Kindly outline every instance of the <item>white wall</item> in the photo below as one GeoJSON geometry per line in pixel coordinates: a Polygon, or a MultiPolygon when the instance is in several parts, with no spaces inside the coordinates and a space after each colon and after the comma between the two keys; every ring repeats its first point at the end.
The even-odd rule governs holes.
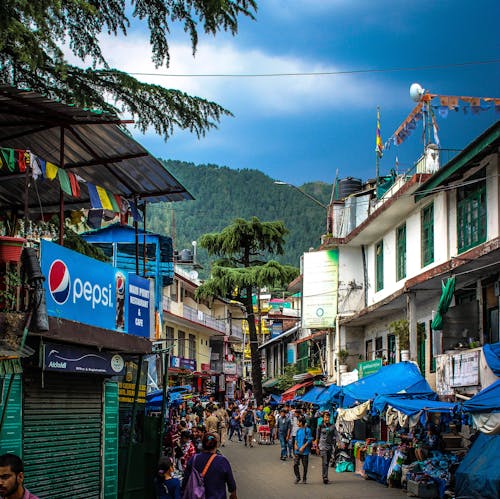
{"type": "Polygon", "coordinates": [[[338,313],[342,315],[347,315],[355,313],[364,308],[364,274],[362,252],[360,247],[339,246],[339,272],[338,295],[338,313]]]}

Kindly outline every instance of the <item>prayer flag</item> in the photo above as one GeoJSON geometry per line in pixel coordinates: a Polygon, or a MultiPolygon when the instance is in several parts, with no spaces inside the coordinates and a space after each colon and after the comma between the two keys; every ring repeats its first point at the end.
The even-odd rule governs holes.
{"type": "Polygon", "coordinates": [[[71,196],[72,195],[72,191],[70,181],[67,172],[62,168],[58,168],[57,174],[60,185],[62,190],[67,194],[71,196]]]}
{"type": "Polygon", "coordinates": [[[80,196],[80,187],[77,178],[75,174],[71,172],[68,172],[68,176],[70,181],[71,189],[73,197],[79,198],[80,196]]]}
{"type": "Polygon", "coordinates": [[[58,174],[58,167],[55,165],[47,161],[46,164],[46,178],[48,178],[50,180],[54,180],[55,178],[58,174]]]}
{"type": "Polygon", "coordinates": [[[380,119],[380,111],[381,110],[377,109],[377,119],[376,140],[376,153],[379,159],[383,156],[383,147],[384,149],[383,143],[381,138],[380,119]]]}
{"type": "Polygon", "coordinates": [[[134,202],[130,201],[129,203],[131,212],[135,222],[139,222],[143,220],[142,214],[140,212],[137,206],[134,202]]]}
{"type": "Polygon", "coordinates": [[[106,191],[103,187],[96,186],[97,191],[99,198],[100,198],[103,209],[113,211],[113,207],[106,191]]]}
{"type": "Polygon", "coordinates": [[[96,186],[92,184],[88,181],[87,184],[90,200],[91,208],[94,209],[101,209],[103,208],[100,197],[99,197],[96,186]]]}

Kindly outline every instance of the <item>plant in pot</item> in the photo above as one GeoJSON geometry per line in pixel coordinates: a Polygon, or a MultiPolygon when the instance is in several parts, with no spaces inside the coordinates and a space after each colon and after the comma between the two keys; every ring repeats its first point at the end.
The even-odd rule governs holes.
{"type": "Polygon", "coordinates": [[[22,284],[21,276],[15,271],[9,270],[0,277],[0,313],[0,344],[10,350],[17,350],[21,340],[26,318],[26,314],[17,310],[18,300],[22,284]]]}
{"type": "Polygon", "coordinates": [[[399,319],[401,320],[394,321],[389,324],[389,328],[392,334],[393,334],[398,338],[399,348],[401,355],[401,360],[409,360],[409,323],[407,319],[399,319]]]}
{"type": "Polygon", "coordinates": [[[342,365],[346,365],[347,360],[349,356],[349,352],[346,350],[342,349],[337,352],[337,356],[339,360],[339,366],[342,365]]]}

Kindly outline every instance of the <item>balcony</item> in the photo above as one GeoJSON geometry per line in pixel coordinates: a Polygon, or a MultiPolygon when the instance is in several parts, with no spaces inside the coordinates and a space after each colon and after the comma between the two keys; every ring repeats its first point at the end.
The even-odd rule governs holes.
{"type": "Polygon", "coordinates": [[[234,322],[224,318],[223,319],[219,319],[203,311],[175,301],[168,297],[163,297],[163,310],[195,323],[222,333],[229,338],[229,341],[241,341],[243,338],[243,334],[241,324],[235,324],[234,322]]]}

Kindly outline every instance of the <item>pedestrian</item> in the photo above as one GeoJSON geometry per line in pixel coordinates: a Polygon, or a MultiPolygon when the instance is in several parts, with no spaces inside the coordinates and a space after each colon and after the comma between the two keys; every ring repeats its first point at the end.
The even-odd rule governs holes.
{"type": "Polygon", "coordinates": [[[308,461],[311,446],[313,439],[310,429],[306,425],[306,421],[305,417],[300,417],[298,420],[298,428],[295,440],[294,441],[294,464],[295,482],[296,484],[300,482],[300,462],[302,462],[303,471],[302,478],[304,485],[307,481],[308,461]]]}
{"type": "Polygon", "coordinates": [[[253,436],[255,421],[255,415],[253,407],[250,403],[246,411],[242,415],[244,445],[246,446],[253,447],[253,436]]]}
{"type": "Polygon", "coordinates": [[[196,454],[196,448],[192,440],[192,434],[187,430],[181,431],[181,436],[180,443],[181,447],[182,455],[180,459],[181,469],[184,470],[187,463],[192,456],[196,454]]]}
{"type": "Polygon", "coordinates": [[[206,499],[227,499],[226,487],[230,494],[229,499],[237,499],[236,490],[236,485],[230,464],[226,457],[217,453],[218,440],[216,434],[206,433],[203,439],[203,452],[194,456],[188,463],[184,475],[181,488],[185,491],[187,483],[193,467],[201,474],[204,470],[211,459],[208,469],[205,472],[204,479],[205,495],[206,499]]]}
{"type": "Polygon", "coordinates": [[[315,442],[319,450],[322,461],[322,477],[324,485],[329,483],[328,474],[329,464],[331,460],[335,441],[335,426],[331,423],[329,411],[324,411],[322,415],[322,421],[320,425],[318,425],[316,432],[316,437],[315,442]]]}
{"type": "Polygon", "coordinates": [[[170,458],[166,457],[160,460],[158,467],[158,471],[155,480],[155,487],[156,499],[180,499],[181,495],[180,480],[173,476],[174,470],[174,463],[170,458]]]}
{"type": "Polygon", "coordinates": [[[290,436],[288,440],[288,455],[291,459],[294,454],[296,433],[299,427],[298,424],[298,420],[301,415],[301,411],[298,409],[294,409],[296,410],[290,412],[290,421],[291,425],[290,436]]]}
{"type": "Polygon", "coordinates": [[[7,453],[0,456],[0,497],[11,499],[38,499],[38,497],[28,491],[24,486],[24,467],[23,462],[16,454],[7,453]]]}
{"type": "Polygon", "coordinates": [[[231,418],[230,423],[229,441],[232,441],[232,437],[234,432],[236,431],[238,436],[239,441],[242,441],[241,435],[240,418],[240,414],[238,410],[234,410],[231,418]]]}
{"type": "Polygon", "coordinates": [[[282,408],[276,422],[276,429],[281,448],[281,454],[280,459],[286,461],[287,457],[287,451],[288,441],[290,437],[291,424],[286,412],[285,408],[282,408]]]}
{"type": "Polygon", "coordinates": [[[220,407],[216,412],[216,416],[218,417],[219,425],[219,429],[218,433],[220,445],[222,447],[224,447],[226,442],[228,422],[228,415],[226,409],[220,407]]]}
{"type": "Polygon", "coordinates": [[[218,435],[219,429],[219,420],[217,416],[215,414],[213,409],[208,409],[207,407],[206,411],[207,415],[208,415],[205,420],[206,431],[209,433],[213,433],[217,435],[218,435]]]}

